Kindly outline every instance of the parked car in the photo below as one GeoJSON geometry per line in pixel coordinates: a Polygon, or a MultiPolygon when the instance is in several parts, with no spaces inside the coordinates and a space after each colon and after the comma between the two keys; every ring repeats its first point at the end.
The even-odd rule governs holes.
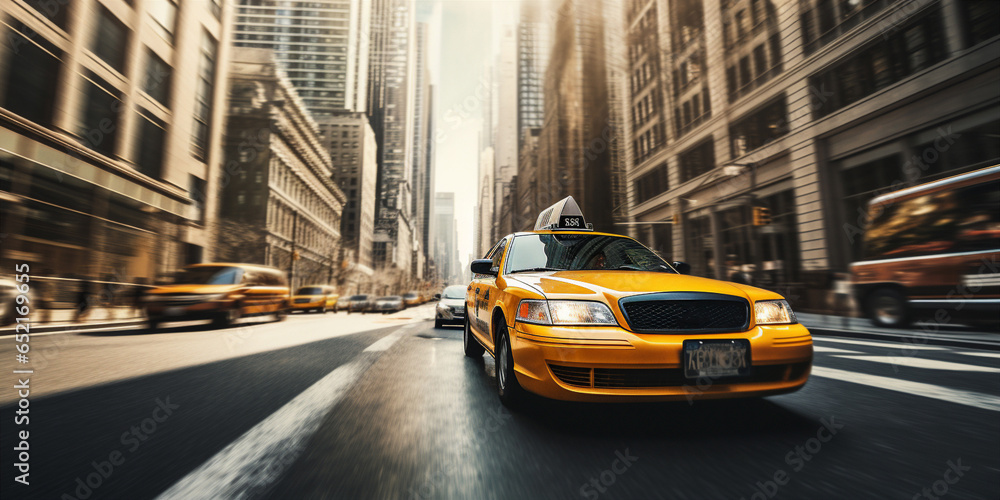
{"type": "Polygon", "coordinates": [[[403,297],[397,295],[395,296],[388,296],[380,297],[374,302],[373,312],[380,312],[384,314],[401,311],[405,309],[403,297]]]}
{"type": "Polygon", "coordinates": [[[292,302],[291,307],[293,311],[314,312],[324,313],[330,310],[336,310],[336,306],[339,296],[333,287],[328,285],[310,285],[298,289],[292,297],[292,302]]]}
{"type": "Polygon", "coordinates": [[[412,291],[403,295],[402,298],[406,307],[409,307],[419,305],[422,303],[419,292],[412,291]]]}
{"type": "Polygon", "coordinates": [[[445,324],[451,324],[464,325],[466,314],[466,286],[460,285],[453,285],[445,288],[441,294],[441,298],[435,308],[435,328],[439,328],[445,324]]]}
{"type": "Polygon", "coordinates": [[[348,297],[345,301],[344,307],[349,313],[354,312],[369,312],[372,304],[370,296],[365,294],[358,294],[348,297]]]}
{"type": "Polygon", "coordinates": [[[243,316],[274,314],[279,321],[287,315],[290,301],[289,288],[285,272],[274,267],[248,264],[228,263],[206,263],[187,266],[178,276],[175,284],[155,287],[142,297],[150,328],[155,329],[163,322],[211,319],[217,326],[229,326],[243,316]]]}

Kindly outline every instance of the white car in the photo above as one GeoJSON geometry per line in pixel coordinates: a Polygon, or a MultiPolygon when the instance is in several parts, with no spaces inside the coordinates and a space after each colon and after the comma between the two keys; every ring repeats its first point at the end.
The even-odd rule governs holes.
{"type": "Polygon", "coordinates": [[[449,324],[464,325],[466,312],[465,296],[467,289],[464,285],[453,285],[445,288],[442,293],[440,299],[435,308],[435,328],[439,328],[445,324],[449,324]]]}

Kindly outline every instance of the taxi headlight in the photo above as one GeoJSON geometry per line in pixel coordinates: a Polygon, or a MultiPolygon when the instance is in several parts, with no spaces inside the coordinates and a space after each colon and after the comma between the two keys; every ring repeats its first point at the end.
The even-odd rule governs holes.
{"type": "Polygon", "coordinates": [[[789,324],[796,323],[797,321],[793,312],[786,300],[769,300],[765,301],[757,301],[755,304],[755,313],[756,323],[761,325],[774,324],[789,324]]]}
{"type": "Polygon", "coordinates": [[[526,299],[520,302],[516,319],[521,322],[548,325],[613,325],[618,323],[608,306],[599,302],[560,300],[551,301],[526,299]]]}

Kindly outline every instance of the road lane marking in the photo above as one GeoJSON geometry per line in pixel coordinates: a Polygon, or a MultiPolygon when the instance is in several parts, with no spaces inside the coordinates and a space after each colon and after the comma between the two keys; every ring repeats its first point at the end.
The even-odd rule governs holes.
{"type": "Polygon", "coordinates": [[[814,352],[840,353],[861,353],[861,351],[850,350],[830,347],[817,345],[814,345],[813,348],[814,352]]]}
{"type": "Polygon", "coordinates": [[[887,364],[897,366],[904,366],[927,369],[972,372],[1000,373],[1000,369],[996,368],[922,358],[906,356],[851,355],[836,355],[834,357],[867,361],[887,364]]]}
{"type": "Polygon", "coordinates": [[[402,335],[402,332],[398,331],[386,336],[365,348],[363,352],[380,352],[388,350],[402,335]]]}
{"type": "Polygon", "coordinates": [[[945,347],[932,346],[910,343],[912,342],[881,342],[860,340],[813,336],[814,341],[852,344],[895,349],[922,350],[934,350],[938,351],[945,350],[945,347]]]}
{"type": "Polygon", "coordinates": [[[185,500],[193,498],[230,499],[253,498],[266,491],[269,486],[280,478],[303,451],[309,439],[318,429],[323,419],[359,379],[362,374],[379,358],[380,354],[363,354],[367,352],[384,352],[400,338],[402,333],[397,331],[380,339],[368,347],[354,360],[335,369],[231,443],[221,451],[159,495],[156,500],[185,500]]]}
{"type": "Polygon", "coordinates": [[[811,375],[832,379],[925,397],[995,411],[1000,411],[1000,397],[975,392],[943,387],[935,385],[887,377],[818,366],[813,366],[811,375]]]}
{"type": "Polygon", "coordinates": [[[994,352],[958,352],[957,354],[972,356],[982,357],[995,358],[1000,359],[1000,353],[994,352]]]}

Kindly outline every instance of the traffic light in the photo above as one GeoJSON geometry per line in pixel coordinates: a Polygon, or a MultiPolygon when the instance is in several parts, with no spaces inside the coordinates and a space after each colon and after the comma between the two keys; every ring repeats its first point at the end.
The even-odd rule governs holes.
{"type": "Polygon", "coordinates": [[[765,207],[755,206],[753,209],[753,226],[761,226],[768,225],[772,222],[769,208],[765,207]]]}

